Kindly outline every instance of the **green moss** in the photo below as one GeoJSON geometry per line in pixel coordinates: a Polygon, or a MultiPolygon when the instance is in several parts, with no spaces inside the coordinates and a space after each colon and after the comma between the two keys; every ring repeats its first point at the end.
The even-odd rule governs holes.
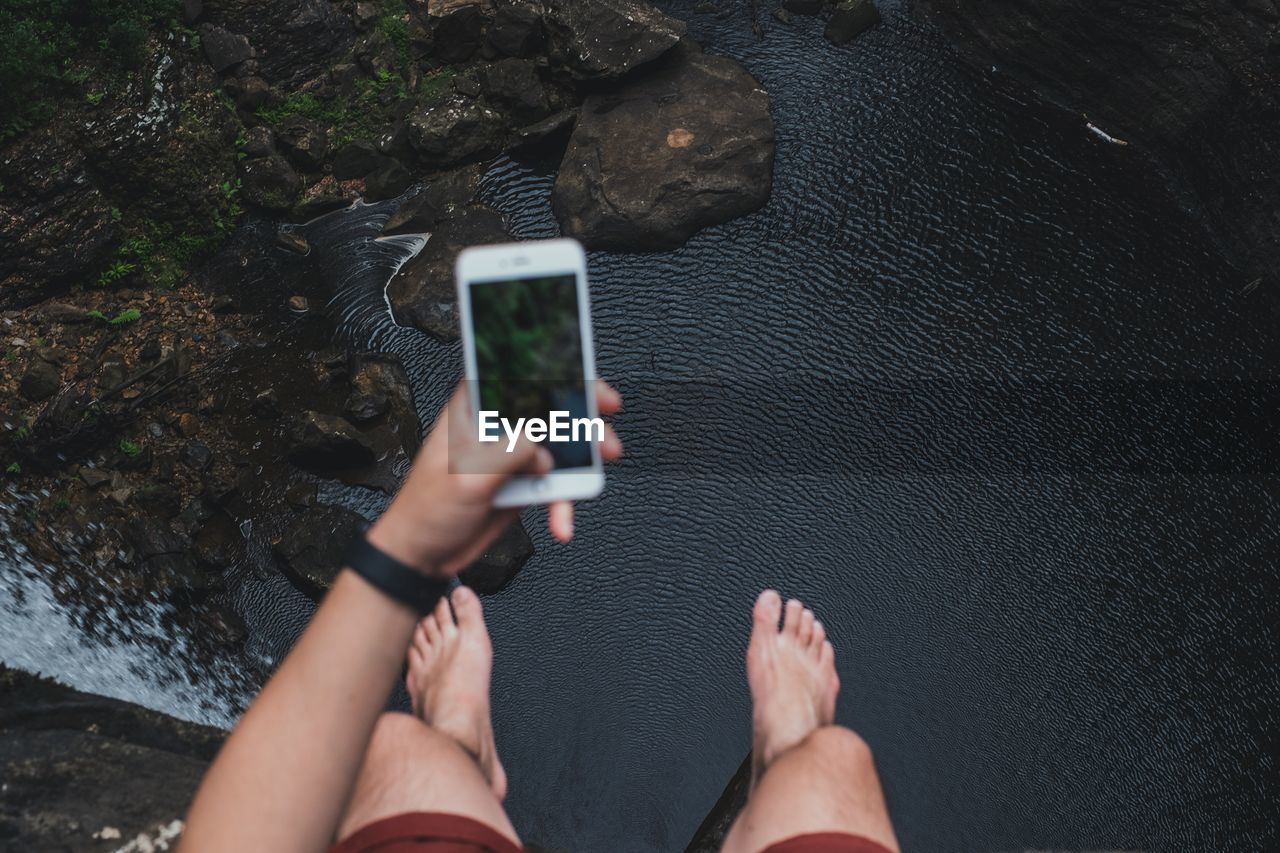
{"type": "Polygon", "coordinates": [[[141,453],[142,447],[137,443],[123,438],[119,443],[119,448],[121,452],[130,457],[135,457],[141,453]]]}

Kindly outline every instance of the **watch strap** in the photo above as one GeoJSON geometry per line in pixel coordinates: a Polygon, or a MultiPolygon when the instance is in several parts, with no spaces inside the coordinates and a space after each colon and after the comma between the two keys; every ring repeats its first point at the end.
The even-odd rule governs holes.
{"type": "Polygon", "coordinates": [[[423,614],[434,608],[440,599],[448,594],[453,584],[453,578],[439,579],[429,577],[390,556],[369,542],[363,532],[350,544],[345,557],[345,565],[389,597],[423,614]]]}

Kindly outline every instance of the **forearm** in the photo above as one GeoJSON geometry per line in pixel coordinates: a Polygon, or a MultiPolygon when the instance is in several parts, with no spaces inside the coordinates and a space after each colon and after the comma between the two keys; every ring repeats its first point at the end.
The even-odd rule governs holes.
{"type": "Polygon", "coordinates": [[[183,846],[189,850],[241,849],[320,850],[330,843],[345,806],[376,721],[400,670],[418,614],[391,600],[350,571],[343,571],[292,651],[245,714],[211,766],[190,810],[183,846]]]}

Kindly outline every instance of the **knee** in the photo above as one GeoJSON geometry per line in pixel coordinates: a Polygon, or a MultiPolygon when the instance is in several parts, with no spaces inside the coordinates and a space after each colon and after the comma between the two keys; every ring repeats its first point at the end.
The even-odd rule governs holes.
{"type": "Polygon", "coordinates": [[[852,730],[841,726],[829,725],[818,729],[809,736],[807,743],[815,753],[845,768],[854,770],[860,775],[866,773],[874,774],[874,759],[871,748],[863,738],[852,730]]]}
{"type": "Polygon", "coordinates": [[[387,750],[402,750],[407,742],[411,739],[413,731],[421,727],[422,723],[412,715],[396,712],[384,712],[376,721],[369,743],[369,752],[379,752],[387,750]]]}

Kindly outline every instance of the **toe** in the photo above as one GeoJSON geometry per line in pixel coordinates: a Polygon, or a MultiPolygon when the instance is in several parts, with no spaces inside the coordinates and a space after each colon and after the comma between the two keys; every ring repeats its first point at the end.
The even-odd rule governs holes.
{"type": "Polygon", "coordinates": [[[427,648],[440,644],[442,638],[440,626],[433,612],[421,621],[420,625],[427,639],[427,648]]]}
{"type": "Polygon", "coordinates": [[[830,641],[823,641],[819,658],[820,664],[824,667],[830,667],[834,673],[834,650],[830,641]]]}
{"type": "Polygon", "coordinates": [[[823,624],[819,621],[814,620],[813,631],[809,646],[810,652],[815,656],[820,657],[823,644],[826,640],[826,633],[823,624]]]}
{"type": "Polygon", "coordinates": [[[466,586],[460,586],[453,591],[451,599],[458,626],[461,632],[468,633],[484,629],[482,606],[478,597],[473,590],[466,586]]]}
{"type": "Polygon", "coordinates": [[[420,657],[425,658],[429,651],[431,643],[427,630],[428,623],[433,620],[433,616],[429,615],[419,622],[413,634],[411,651],[416,648],[420,657]]]}
{"type": "Polygon", "coordinates": [[[778,630],[782,607],[780,596],[775,590],[766,589],[758,597],[753,610],[753,621],[756,629],[771,631],[775,634],[778,630]]]}
{"type": "Polygon", "coordinates": [[[784,615],[784,621],[782,633],[795,639],[798,635],[803,611],[803,606],[799,600],[795,599],[791,599],[786,603],[784,615]]]}
{"type": "Polygon", "coordinates": [[[803,649],[807,649],[811,642],[814,626],[816,619],[812,611],[806,608],[802,613],[798,630],[797,639],[803,649]]]}
{"type": "Polygon", "coordinates": [[[441,598],[438,603],[434,612],[435,619],[440,628],[442,637],[446,640],[457,635],[457,627],[450,606],[448,596],[441,598]]]}

